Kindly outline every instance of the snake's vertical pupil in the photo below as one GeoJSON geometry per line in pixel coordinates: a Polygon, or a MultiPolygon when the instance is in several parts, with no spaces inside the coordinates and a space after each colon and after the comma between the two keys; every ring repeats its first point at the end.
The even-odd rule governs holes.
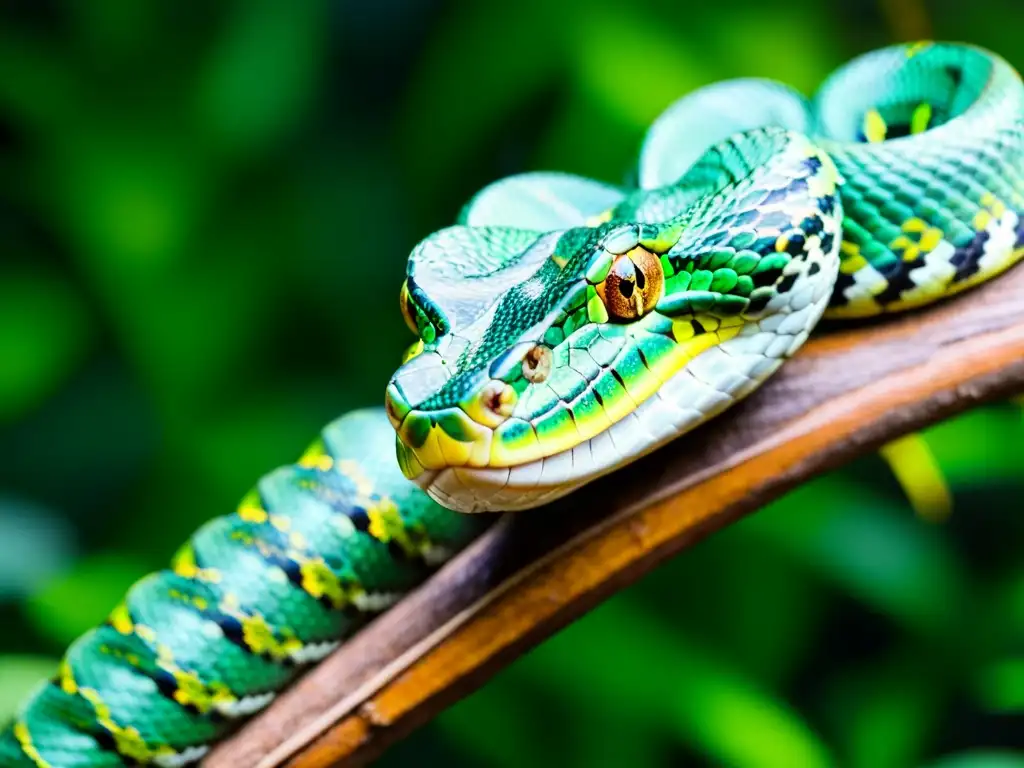
{"type": "Polygon", "coordinates": [[[664,271],[659,257],[647,249],[638,246],[616,258],[605,279],[595,287],[605,305],[610,319],[621,321],[633,320],[643,316],[651,311],[660,299],[664,284],[664,271]]]}

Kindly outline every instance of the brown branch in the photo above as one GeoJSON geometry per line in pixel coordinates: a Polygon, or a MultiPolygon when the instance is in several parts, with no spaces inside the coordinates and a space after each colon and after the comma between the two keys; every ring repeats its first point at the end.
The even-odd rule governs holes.
{"type": "Polygon", "coordinates": [[[363,765],[405,734],[481,684],[507,663],[683,548],[774,499],[796,485],[902,435],[989,400],[1024,392],[1024,267],[931,310],[854,328],[823,328],[767,385],[724,415],[635,464],[628,473],[614,473],[553,506],[506,517],[420,589],[316,668],[206,761],[208,768],[244,766],[307,768],[363,765]]]}

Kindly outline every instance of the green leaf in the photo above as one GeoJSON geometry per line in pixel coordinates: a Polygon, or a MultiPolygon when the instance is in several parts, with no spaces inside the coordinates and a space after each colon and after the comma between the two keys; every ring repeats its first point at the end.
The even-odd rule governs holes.
{"type": "Polygon", "coordinates": [[[37,506],[16,499],[0,497],[0,599],[29,594],[56,574],[66,569],[73,555],[73,541],[71,528],[64,520],[37,506]]]}
{"type": "Polygon", "coordinates": [[[630,605],[623,595],[606,603],[521,662],[521,668],[547,681],[553,692],[585,690],[588,706],[606,708],[646,719],[672,729],[683,740],[716,761],[737,768],[766,768],[783,765],[797,765],[809,768],[834,765],[827,748],[794,709],[735,669],[733,665],[681,635],[667,632],[661,624],[630,605]]]}
{"type": "Polygon", "coordinates": [[[40,632],[59,644],[66,645],[92,627],[104,621],[108,614],[121,600],[131,585],[150,570],[130,554],[112,552],[93,555],[82,559],[70,570],[53,579],[30,597],[25,607],[29,619],[40,632]]]}
{"type": "Polygon", "coordinates": [[[1024,572],[1016,570],[989,589],[984,596],[986,601],[982,606],[982,615],[985,621],[983,625],[977,628],[986,643],[991,656],[997,656],[1009,649],[1016,649],[1024,630],[1024,572]]]}
{"type": "MultiPolygon", "coordinates": [[[[259,476],[272,469],[296,460],[332,415],[328,416],[330,406],[312,389],[303,390],[294,386],[286,390],[249,392],[233,407],[204,422],[193,443],[187,448],[197,461],[203,475],[217,489],[239,499],[255,482],[259,476]]],[[[333,392],[339,402],[351,401],[345,396],[343,386],[333,392]]]]}
{"type": "Polygon", "coordinates": [[[67,17],[64,22],[74,29],[75,38],[80,42],[81,50],[75,50],[76,54],[84,58],[91,55],[123,65],[135,64],[136,70],[130,74],[137,77],[139,68],[166,63],[144,55],[169,35],[166,24],[169,20],[165,5],[160,3],[124,3],[117,0],[95,0],[94,2],[69,4],[65,9],[67,17]]]}
{"type": "Polygon", "coordinates": [[[834,68],[841,65],[846,57],[841,25],[834,24],[834,7],[824,3],[806,2],[800,4],[798,12],[779,13],[778,8],[759,2],[747,2],[741,11],[729,14],[715,13],[707,15],[705,40],[709,41],[719,70],[718,77],[762,77],[776,79],[809,95],[815,91],[834,68]]]}
{"type": "Polygon", "coordinates": [[[976,408],[954,418],[939,423],[922,432],[924,439],[934,455],[946,479],[954,488],[982,486],[995,482],[1020,483],[1024,465],[1019,451],[1007,450],[1006,446],[1024,444],[1024,418],[1019,407],[1007,405],[976,408]]]}
{"type": "MultiPolygon", "coordinates": [[[[17,73],[17,76],[0,77],[0,102],[6,117],[42,136],[60,135],[76,113],[80,100],[73,74],[73,69],[63,47],[42,35],[35,35],[6,23],[0,30],[0,72],[17,73]]],[[[6,183],[10,184],[10,177],[5,177],[6,183]]]]}
{"type": "Polygon", "coordinates": [[[564,742],[545,743],[544,722],[538,717],[537,694],[520,675],[503,673],[469,698],[444,711],[435,722],[441,733],[471,759],[466,764],[513,768],[524,765],[555,768],[558,764],[556,756],[564,742]]]}
{"type": "Polygon", "coordinates": [[[324,59],[329,25],[328,4],[324,2],[280,3],[273,0],[246,0],[230,16],[199,85],[197,110],[201,124],[219,150],[232,157],[261,152],[300,122],[315,94],[324,59]]]}
{"type": "Polygon", "coordinates": [[[241,245],[218,240],[223,249],[207,263],[184,270],[162,280],[141,282],[133,293],[121,297],[120,330],[132,360],[147,379],[165,417],[201,398],[215,388],[248,389],[252,383],[253,360],[262,358],[267,350],[261,343],[274,329],[273,283],[264,262],[253,261],[244,266],[235,258],[242,253],[241,245]]]}
{"type": "Polygon", "coordinates": [[[824,709],[845,755],[842,764],[854,768],[899,768],[917,764],[940,726],[954,685],[953,670],[945,674],[944,660],[911,640],[907,646],[869,663],[852,665],[842,669],[827,682],[824,700],[829,703],[824,709]]]}
{"type": "Polygon", "coordinates": [[[1012,713],[1017,714],[1024,713],[1024,658],[1006,658],[990,664],[982,668],[977,675],[974,686],[976,694],[982,705],[989,710],[1007,714],[1012,713]]]}
{"type": "Polygon", "coordinates": [[[165,277],[170,267],[183,256],[184,246],[206,201],[206,170],[197,161],[193,147],[163,126],[147,124],[141,117],[133,133],[123,126],[104,124],[102,118],[82,125],[80,131],[58,148],[47,169],[53,178],[59,216],[66,222],[73,248],[98,283],[105,300],[112,303],[129,298],[139,282],[165,277]]]}
{"type": "Polygon", "coordinates": [[[574,74],[582,91],[599,102],[611,116],[641,132],[671,103],[686,93],[715,79],[715,67],[696,55],[675,30],[653,11],[645,12],[635,5],[627,7],[596,6],[579,19],[570,41],[574,74]]]}
{"type": "Polygon", "coordinates": [[[0,423],[11,420],[36,407],[51,395],[82,361],[88,349],[92,333],[91,318],[77,295],[65,283],[41,273],[0,274],[0,373],[0,423]]]}
{"type": "Polygon", "coordinates": [[[19,708],[26,697],[48,678],[56,672],[58,665],[57,660],[39,656],[21,655],[2,655],[0,659],[0,725],[18,713],[19,708]]]}
{"type": "Polygon", "coordinates": [[[832,591],[819,580],[809,578],[806,569],[784,552],[743,533],[740,528],[728,528],[659,567],[631,590],[630,602],[654,615],[671,630],[707,647],[712,647],[752,678],[773,687],[791,678],[814,650],[815,632],[829,606],[832,591]],[[684,589],[681,585],[703,584],[702,589],[684,589]]]}
{"type": "MultiPolygon", "coordinates": [[[[468,3],[445,15],[431,35],[417,63],[397,126],[404,149],[404,158],[415,188],[431,191],[424,205],[456,189],[460,168],[472,173],[469,165],[489,143],[495,132],[503,131],[514,113],[554,83],[566,50],[558,35],[576,2],[550,3],[540,0],[522,0],[512,14],[502,3],[468,3]]],[[[438,213],[447,220],[455,219],[455,209],[438,213]]]]}
{"type": "Polygon", "coordinates": [[[878,496],[867,488],[832,475],[807,484],[744,520],[738,527],[783,549],[858,599],[916,631],[934,636],[957,637],[951,630],[962,617],[967,604],[968,579],[942,532],[915,519],[908,508],[878,496]]]}
{"type": "Polygon", "coordinates": [[[552,123],[540,142],[533,165],[540,168],[556,168],[614,184],[631,181],[630,175],[635,167],[640,134],[632,124],[624,124],[621,120],[609,119],[608,107],[596,99],[574,91],[562,101],[552,123]]]}

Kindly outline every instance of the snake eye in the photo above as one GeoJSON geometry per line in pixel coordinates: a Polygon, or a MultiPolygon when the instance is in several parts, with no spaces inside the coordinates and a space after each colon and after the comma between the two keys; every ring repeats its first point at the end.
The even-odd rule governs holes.
{"type": "Polygon", "coordinates": [[[411,298],[409,294],[407,281],[403,281],[400,293],[399,301],[401,313],[407,326],[412,330],[413,334],[419,337],[420,333],[416,319],[415,313],[411,304],[411,298]]]}
{"type": "Polygon", "coordinates": [[[552,362],[552,354],[549,347],[539,344],[531,348],[523,358],[522,367],[523,376],[532,383],[539,383],[545,381],[550,373],[552,362]]]}
{"type": "Polygon", "coordinates": [[[597,285],[596,289],[604,304],[611,319],[625,321],[636,319],[651,311],[660,299],[664,286],[664,272],[659,257],[651,252],[641,247],[636,247],[615,259],[605,279],[597,285]]]}

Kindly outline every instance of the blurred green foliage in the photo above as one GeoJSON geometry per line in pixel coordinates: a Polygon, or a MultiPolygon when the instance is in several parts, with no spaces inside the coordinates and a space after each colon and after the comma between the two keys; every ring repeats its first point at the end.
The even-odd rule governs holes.
{"type": "MultiPolygon", "coordinates": [[[[164,564],[178,543],[204,520],[231,509],[256,476],[295,457],[322,424],[349,408],[374,404],[409,338],[395,305],[405,257],[418,238],[448,223],[468,195],[494,178],[524,169],[555,168],[617,181],[627,176],[645,126],[674,98],[712,80],[743,75],[775,76],[809,92],[838,63],[907,35],[967,40],[992,48],[1023,69],[1024,8],[1014,0],[848,0],[682,4],[664,0],[483,3],[430,0],[231,0],[194,9],[175,2],[3,0],[0,7],[0,558],[0,717],[53,665],[67,642],[106,613],[133,579],[164,564]]],[[[1022,518],[1024,424],[1019,405],[1005,404],[976,411],[927,431],[926,440],[953,491],[956,513],[942,527],[916,520],[885,462],[873,456],[816,481],[672,561],[523,658],[384,757],[383,765],[673,765],[1006,768],[1024,766],[1024,660],[1024,522],[1022,518]]]]}

